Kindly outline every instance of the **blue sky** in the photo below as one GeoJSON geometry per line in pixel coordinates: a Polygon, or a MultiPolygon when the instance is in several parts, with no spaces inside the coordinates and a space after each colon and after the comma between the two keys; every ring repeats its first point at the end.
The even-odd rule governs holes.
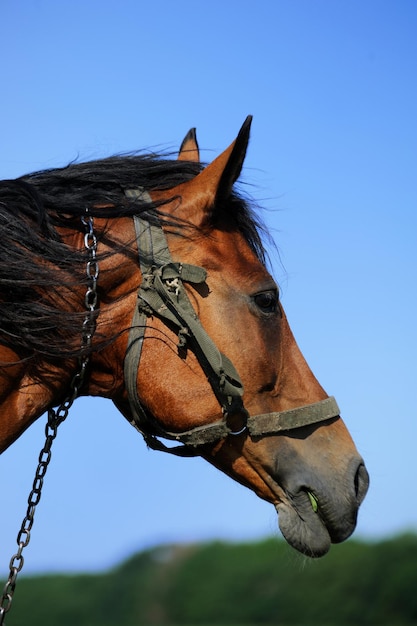
{"type": "MultiPolygon", "coordinates": [[[[0,176],[5,179],[35,170],[146,147],[176,149],[189,128],[196,125],[204,160],[210,160],[231,142],[247,114],[254,114],[251,143],[243,175],[256,199],[265,207],[264,218],[278,244],[280,255],[272,254],[273,272],[281,285],[283,302],[299,345],[320,382],[337,399],[346,422],[369,468],[372,486],[361,511],[356,536],[379,537],[417,527],[415,442],[417,431],[416,363],[417,257],[416,125],[417,5],[413,0],[213,0],[209,3],[187,0],[143,2],[130,0],[3,0],[0,7],[0,70],[2,93],[0,100],[0,176]]],[[[26,557],[25,573],[52,570],[94,570],[111,566],[134,551],[160,542],[220,538],[243,540],[278,534],[275,510],[201,460],[177,459],[149,450],[109,401],[97,399],[78,400],[58,437],[26,557]]],[[[2,500],[0,558],[6,575],[43,439],[44,417],[0,457],[2,500]]]]}

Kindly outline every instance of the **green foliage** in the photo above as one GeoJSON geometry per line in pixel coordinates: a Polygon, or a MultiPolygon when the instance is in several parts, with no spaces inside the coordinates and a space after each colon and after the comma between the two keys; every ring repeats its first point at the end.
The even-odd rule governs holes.
{"type": "Polygon", "coordinates": [[[352,540],[334,548],[322,560],[312,561],[298,555],[281,540],[271,539],[249,544],[214,543],[186,546],[164,546],[138,554],[116,569],[102,575],[48,576],[19,579],[12,609],[7,619],[8,625],[55,626],[111,626],[157,625],[198,626],[292,625],[325,626],[399,626],[417,624],[417,536],[412,534],[373,543],[352,540]]]}

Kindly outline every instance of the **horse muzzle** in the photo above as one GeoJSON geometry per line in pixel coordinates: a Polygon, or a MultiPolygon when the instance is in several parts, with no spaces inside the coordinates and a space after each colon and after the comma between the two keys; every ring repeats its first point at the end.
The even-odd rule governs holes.
{"type": "Polygon", "coordinates": [[[291,473],[286,471],[284,475],[278,478],[280,485],[286,495],[276,507],[279,517],[279,524],[281,532],[290,545],[309,557],[321,557],[329,550],[331,544],[342,542],[352,534],[356,526],[358,510],[367,492],[369,485],[369,476],[361,457],[355,457],[350,463],[342,479],[338,476],[328,476],[320,478],[320,474],[310,472],[304,467],[302,481],[298,472],[291,478],[291,473]]]}

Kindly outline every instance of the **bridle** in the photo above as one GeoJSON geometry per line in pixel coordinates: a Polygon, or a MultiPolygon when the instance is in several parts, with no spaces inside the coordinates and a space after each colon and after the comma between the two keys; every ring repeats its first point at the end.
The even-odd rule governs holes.
{"type": "MultiPolygon", "coordinates": [[[[230,435],[239,435],[247,431],[251,437],[259,437],[278,433],[325,421],[339,416],[339,408],[334,398],[330,397],[315,403],[284,411],[250,416],[243,403],[243,385],[234,364],[220,351],[204,329],[188,297],[183,283],[198,285],[205,282],[207,275],[206,270],[197,266],[173,261],[162,226],[159,222],[152,223],[135,214],[134,221],[142,280],[138,292],[138,301],[134,311],[124,366],[125,381],[132,418],[130,422],[141,433],[149,447],[181,456],[196,456],[200,454],[198,447],[205,444],[213,443],[230,435]],[[200,426],[181,432],[166,431],[143,406],[138,395],[137,380],[147,320],[153,315],[177,332],[179,352],[189,348],[193,350],[203,370],[222,409],[223,418],[211,424],[200,426]],[[229,417],[239,415],[243,424],[238,431],[232,430],[229,417]],[[161,442],[158,437],[178,442],[184,445],[170,447],[161,442]]],[[[151,205],[153,200],[143,188],[125,191],[127,199],[151,205]]]]}

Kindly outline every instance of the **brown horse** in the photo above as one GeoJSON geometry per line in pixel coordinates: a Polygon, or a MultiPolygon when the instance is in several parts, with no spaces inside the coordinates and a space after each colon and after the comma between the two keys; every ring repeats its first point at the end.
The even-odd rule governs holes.
{"type": "Polygon", "coordinates": [[[128,155],[41,172],[0,183],[0,223],[2,242],[0,270],[0,403],[0,453],[40,416],[72,394],[95,395],[111,398],[124,416],[137,427],[151,447],[183,455],[197,454],[277,507],[282,533],[290,544],[309,556],[322,556],[333,542],[343,541],[354,531],[358,508],[368,489],[368,474],[335,405],[314,377],[295,342],[279,299],[277,286],[266,269],[260,225],[248,203],[232,188],[241,171],[249,139],[250,117],[231,146],[205,168],[201,165],[194,131],[189,132],[176,159],[150,155],[128,155]],[[161,442],[160,437],[180,443],[173,448],[161,442]]]}

